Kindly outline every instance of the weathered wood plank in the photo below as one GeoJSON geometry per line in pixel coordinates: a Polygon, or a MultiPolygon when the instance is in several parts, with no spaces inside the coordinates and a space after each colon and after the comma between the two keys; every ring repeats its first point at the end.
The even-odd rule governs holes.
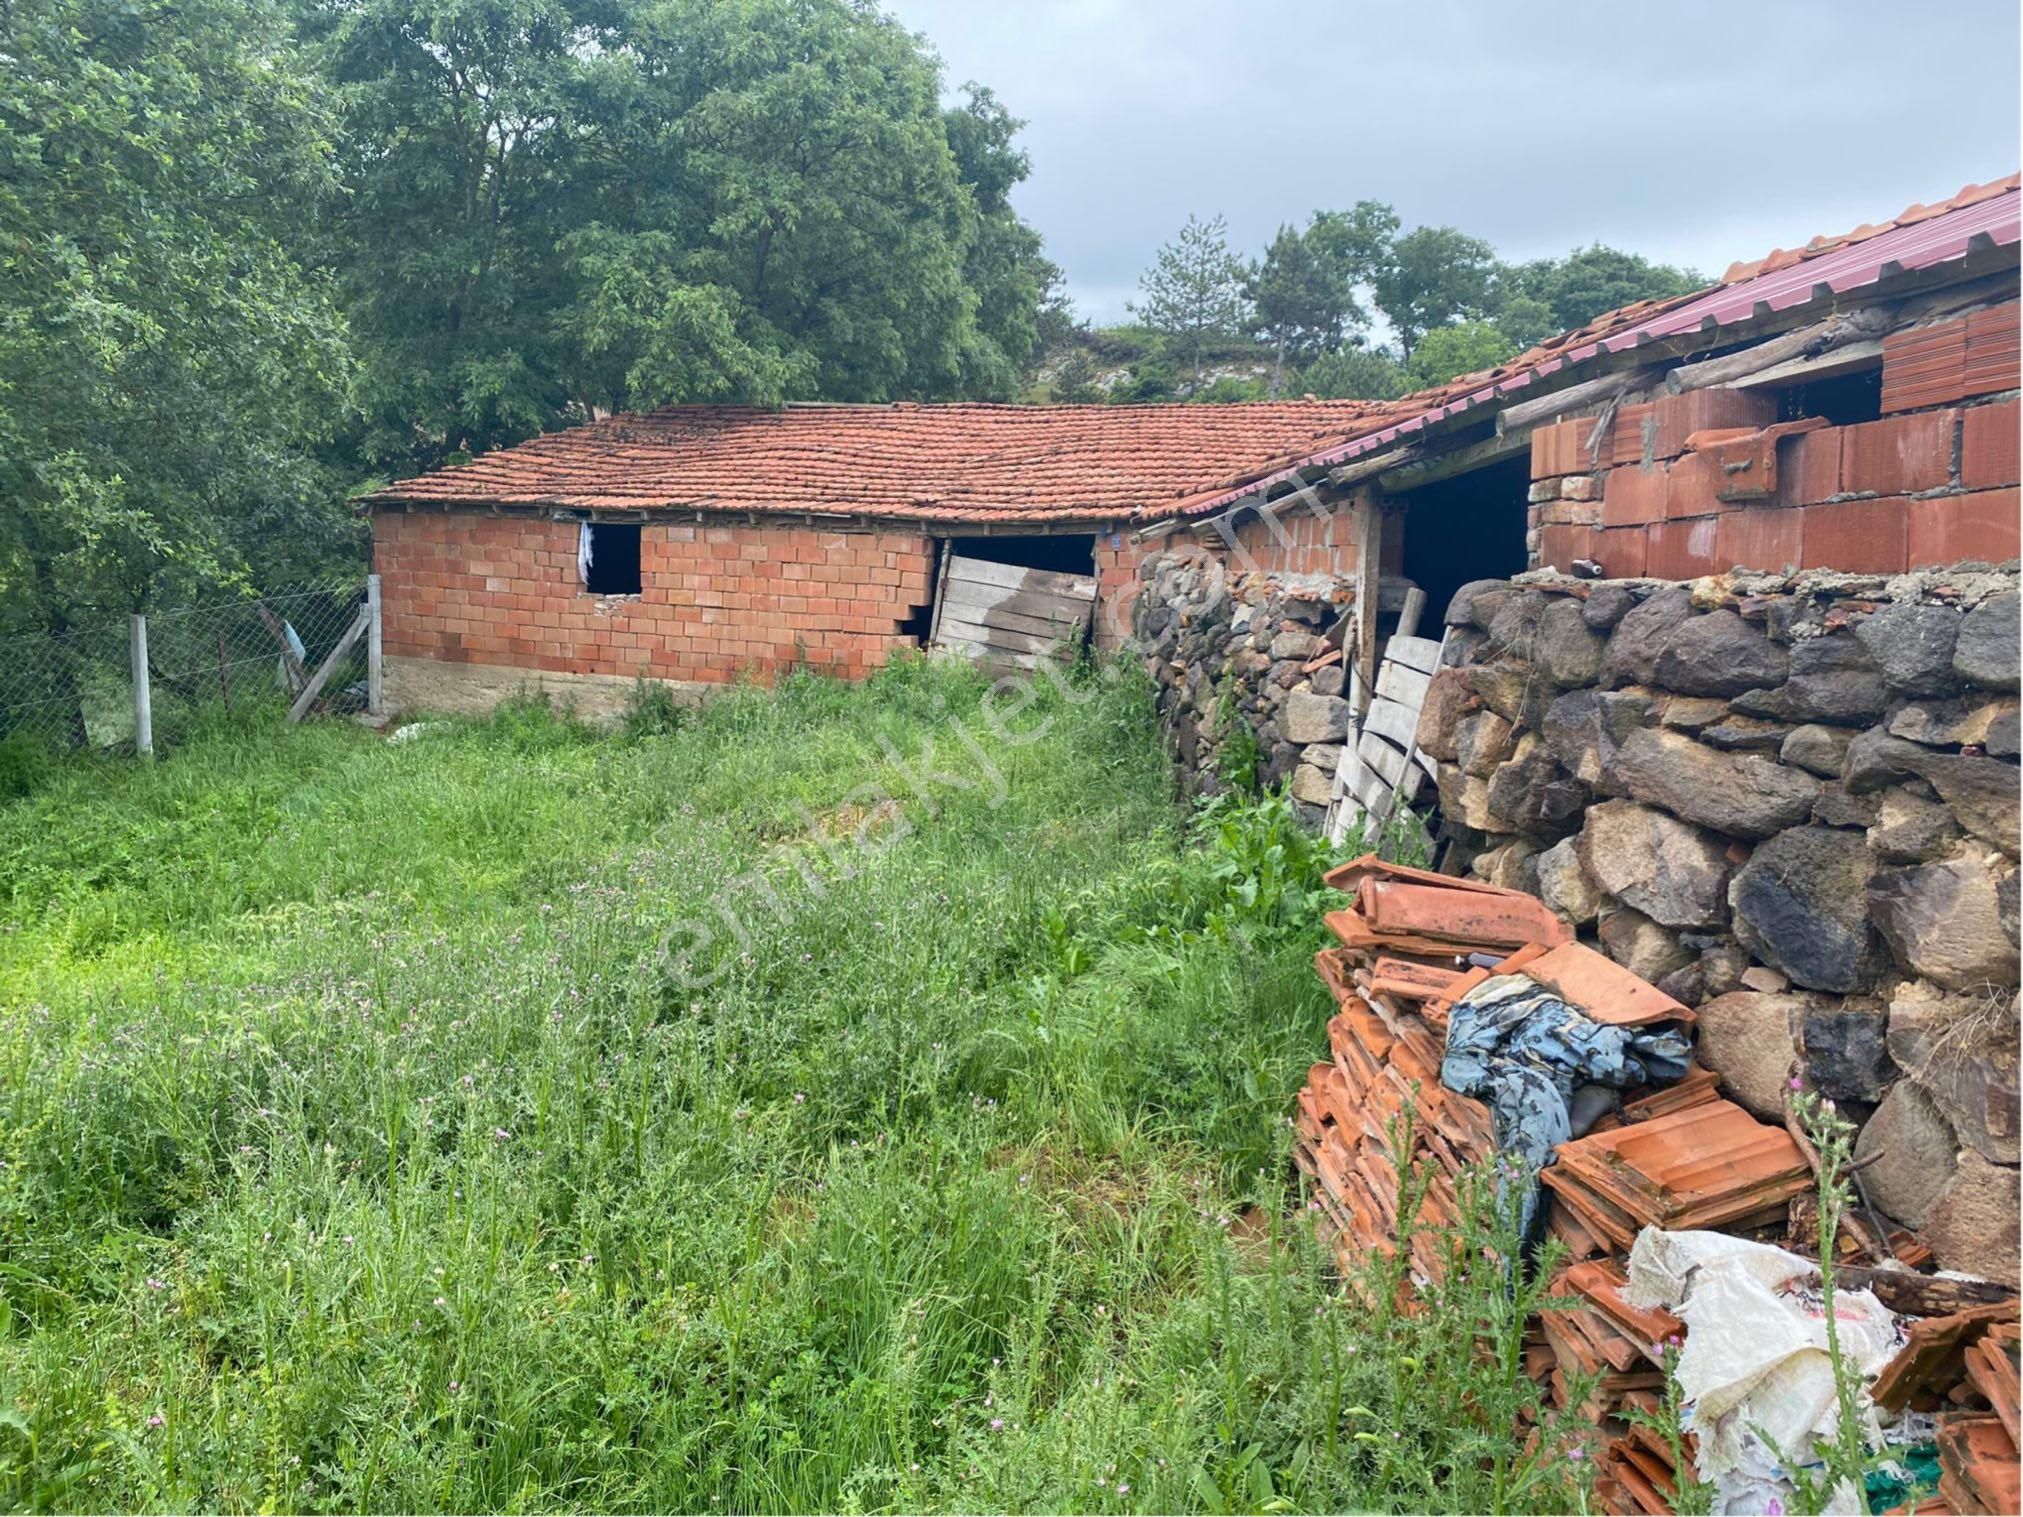
{"type": "Polygon", "coordinates": [[[1430,675],[1394,661],[1387,660],[1379,674],[1376,693],[1413,707],[1423,706],[1430,683],[1430,675]]]}
{"type": "Polygon", "coordinates": [[[1408,800],[1416,794],[1423,772],[1410,763],[1405,752],[1371,732],[1364,732],[1358,744],[1358,752],[1363,763],[1408,800]]]}
{"type": "Polygon", "coordinates": [[[945,604],[944,615],[949,618],[981,626],[1003,627],[1036,635],[1050,635],[1060,639],[1076,637],[1087,624],[1087,613],[1080,616],[1028,614],[1001,606],[982,607],[951,601],[945,604]]]}
{"type": "Polygon", "coordinates": [[[1054,635],[1040,635],[1004,628],[957,621],[947,621],[943,629],[943,642],[956,640],[1001,651],[1037,654],[1047,654],[1064,645],[1065,639],[1054,635]]]}
{"type": "Polygon", "coordinates": [[[1069,627],[1079,626],[1087,622],[1093,608],[1093,601],[1033,593],[1009,594],[996,589],[952,582],[945,589],[943,602],[951,608],[979,618],[987,614],[1007,613],[1042,622],[1057,621],[1069,627]]]}
{"type": "Polygon", "coordinates": [[[1363,719],[1363,731],[1377,733],[1390,740],[1401,748],[1408,748],[1414,743],[1419,717],[1419,710],[1407,704],[1385,698],[1380,698],[1373,703],[1363,719]]]}
{"type": "Polygon", "coordinates": [[[320,667],[316,670],[291,707],[287,718],[292,723],[299,722],[316,699],[338,665],[349,651],[367,631],[370,623],[370,610],[362,605],[344,635],[320,667]]]}
{"type": "Polygon", "coordinates": [[[1385,662],[1396,661],[1411,669],[1430,675],[1438,670],[1441,647],[1439,641],[1413,636],[1393,636],[1385,646],[1385,662]]]}
{"type": "Polygon", "coordinates": [[[993,585],[1012,590],[1031,590],[1062,595],[1093,597],[1096,592],[1096,581],[1093,576],[1083,576],[996,563],[954,555],[949,562],[949,580],[975,584],[993,585]]]}

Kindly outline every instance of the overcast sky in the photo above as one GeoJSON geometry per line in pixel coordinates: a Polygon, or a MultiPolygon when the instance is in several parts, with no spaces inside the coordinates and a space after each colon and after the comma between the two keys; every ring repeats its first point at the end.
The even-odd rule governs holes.
{"type": "Polygon", "coordinates": [[[1513,261],[1600,241],[1716,276],[1732,262],[1894,214],[2018,168],[2018,0],[1760,0],[1651,4],[1574,0],[1355,0],[886,0],[887,7],[940,53],[951,89],[970,78],[991,86],[1025,127],[1033,173],[1014,199],[1063,268],[1081,314],[1102,323],[1120,318],[1140,273],[1190,214],[1226,214],[1235,248],[1255,255],[1279,223],[1367,198],[1391,202],[1407,225],[1450,224],[1487,239],[1513,261]]]}

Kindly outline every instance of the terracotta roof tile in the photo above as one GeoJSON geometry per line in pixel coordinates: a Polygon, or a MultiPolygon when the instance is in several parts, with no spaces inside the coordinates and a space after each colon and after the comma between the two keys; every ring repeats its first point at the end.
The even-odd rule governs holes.
{"type": "Polygon", "coordinates": [[[2013,175],[1983,184],[1965,186],[1953,196],[1931,205],[1913,204],[1888,221],[1864,224],[1848,232],[1832,236],[1816,236],[1798,250],[1775,250],[1760,260],[1733,263],[1720,282],[1729,285],[1790,266],[1831,251],[1863,242],[1899,227],[1908,226],[2015,191],[2023,184],[2023,175],[2013,175]]]}
{"type": "Polygon", "coordinates": [[[1391,408],[1362,400],[1239,405],[1037,406],[975,404],[793,405],[779,411],[741,406],[681,406],[596,421],[389,486],[372,500],[496,505],[807,512],[901,517],[954,524],[1032,519],[1113,519],[1167,513],[1362,430],[1391,408]]]}

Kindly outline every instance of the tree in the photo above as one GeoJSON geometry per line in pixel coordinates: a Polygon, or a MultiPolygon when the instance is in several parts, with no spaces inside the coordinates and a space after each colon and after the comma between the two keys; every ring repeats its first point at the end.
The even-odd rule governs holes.
{"type": "Polygon", "coordinates": [[[340,272],[365,364],[363,453],[388,468],[426,468],[459,450],[497,447],[589,412],[691,400],[879,399],[1012,394],[1037,345],[1041,304],[1057,273],[1006,197],[1028,170],[1013,117],[981,86],[944,110],[937,62],[897,22],[854,0],[302,0],[304,32],[341,99],[347,210],[328,223],[328,265],[340,272]]]}
{"type": "Polygon", "coordinates": [[[1346,315],[1352,304],[1350,287],[1339,264],[1292,226],[1282,224],[1262,260],[1252,268],[1244,290],[1251,305],[1253,328],[1273,349],[1273,363],[1268,397],[1278,399],[1288,357],[1295,363],[1305,362],[1339,344],[1346,315]]]}
{"type": "Polygon", "coordinates": [[[1564,330],[1554,317],[1551,307],[1543,301],[1523,294],[1510,293],[1500,296],[1496,304],[1495,325],[1509,341],[1514,351],[1520,352],[1531,348],[1564,330]]]}
{"type": "Polygon", "coordinates": [[[1491,306],[1496,262],[1490,244],[1450,227],[1421,227],[1392,241],[1386,258],[1371,279],[1377,305],[1391,326],[1402,353],[1408,361],[1419,340],[1431,329],[1456,321],[1487,315],[1491,306]]]}
{"type": "Polygon", "coordinates": [[[1325,354],[1300,373],[1297,386],[1302,392],[1321,398],[1389,400],[1405,394],[1407,386],[1401,367],[1386,354],[1362,348],[1345,347],[1333,353],[1325,354]]]}
{"type": "Polygon", "coordinates": [[[1501,282],[1510,295],[1541,302],[1550,312],[1553,333],[1577,329],[1602,314],[1641,300],[1669,298],[1699,290],[1707,281],[1690,270],[1651,262],[1643,257],[1596,244],[1558,259],[1540,259],[1505,270],[1501,282]]]}
{"type": "Polygon", "coordinates": [[[281,19],[263,0],[13,0],[0,14],[0,417],[0,620],[61,632],[76,619],[313,568],[356,542],[335,484],[313,453],[342,411],[348,359],[329,281],[306,272],[296,253],[308,237],[307,219],[334,189],[324,99],[291,57],[281,19]]]}
{"type": "Polygon", "coordinates": [[[1143,300],[1128,307],[1150,326],[1181,346],[1191,359],[1193,390],[1201,388],[1204,350],[1208,343],[1237,335],[1243,325],[1245,267],[1228,249],[1225,219],[1219,215],[1206,223],[1191,215],[1176,240],[1160,249],[1153,267],[1140,278],[1143,300]]]}
{"type": "Polygon", "coordinates": [[[1371,289],[1379,272],[1388,266],[1393,242],[1400,228],[1400,220],[1389,204],[1363,199],[1347,212],[1333,211],[1315,212],[1305,237],[1319,255],[1332,264],[1347,291],[1342,338],[1329,351],[1360,333],[1369,321],[1358,292],[1371,289]]]}
{"type": "Polygon", "coordinates": [[[1403,368],[1409,390],[1428,389],[1462,375],[1489,369],[1514,356],[1518,348],[1496,324],[1478,319],[1435,327],[1423,336],[1403,368]]]}

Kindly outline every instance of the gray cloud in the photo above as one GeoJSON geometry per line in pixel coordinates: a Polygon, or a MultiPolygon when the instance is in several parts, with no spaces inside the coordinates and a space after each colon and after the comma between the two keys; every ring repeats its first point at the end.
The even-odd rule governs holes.
{"type": "Polygon", "coordinates": [[[1116,320],[1154,252],[1191,213],[1227,215],[1234,245],[1255,253],[1278,224],[1367,197],[1392,202],[1407,224],[1452,224],[1489,239],[1508,258],[1540,257],[1598,240],[1717,276],[1729,263],[1877,219],[2018,167],[2018,8],[2013,0],[1956,0],[1916,7],[1893,0],[1710,0],[1665,6],[1566,1],[1331,4],[1305,0],[886,0],[887,8],[941,53],[951,88],[970,78],[989,85],[1022,118],[1034,173],[1014,198],[1045,238],[1085,316],[1116,320]]]}

